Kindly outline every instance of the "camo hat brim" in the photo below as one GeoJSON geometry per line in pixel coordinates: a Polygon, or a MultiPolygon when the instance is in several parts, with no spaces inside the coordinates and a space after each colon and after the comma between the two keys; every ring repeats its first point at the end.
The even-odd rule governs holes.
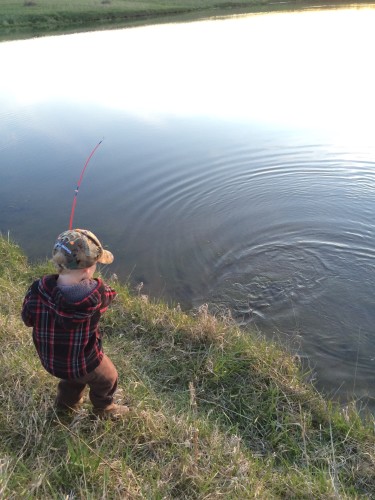
{"type": "Polygon", "coordinates": [[[104,250],[99,240],[91,231],[83,229],[73,229],[62,232],[57,238],[53,250],[52,260],[62,269],[82,269],[90,267],[96,263],[109,264],[113,262],[114,258],[113,254],[107,250],[104,250]]]}

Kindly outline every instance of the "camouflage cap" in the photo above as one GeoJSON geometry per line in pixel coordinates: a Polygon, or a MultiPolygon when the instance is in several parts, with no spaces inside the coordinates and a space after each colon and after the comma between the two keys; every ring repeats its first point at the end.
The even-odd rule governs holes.
{"type": "Polygon", "coordinates": [[[96,263],[109,264],[113,262],[114,258],[113,254],[107,250],[104,250],[99,240],[93,233],[88,230],[80,229],[74,229],[65,231],[58,236],[54,246],[52,260],[62,269],[82,269],[90,267],[96,263]]]}

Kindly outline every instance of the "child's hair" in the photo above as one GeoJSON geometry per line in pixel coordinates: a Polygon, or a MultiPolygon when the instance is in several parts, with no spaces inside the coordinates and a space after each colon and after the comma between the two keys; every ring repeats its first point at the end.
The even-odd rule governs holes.
{"type": "Polygon", "coordinates": [[[70,271],[65,267],[66,259],[65,255],[62,254],[62,252],[56,252],[53,256],[52,261],[56,268],[59,274],[63,274],[65,272],[70,271]]]}
{"type": "Polygon", "coordinates": [[[57,237],[53,250],[52,260],[60,274],[68,270],[83,269],[88,268],[97,263],[109,264],[113,262],[114,258],[112,253],[107,250],[104,250],[98,238],[90,231],[82,229],[68,230],[62,233],[57,237]]]}

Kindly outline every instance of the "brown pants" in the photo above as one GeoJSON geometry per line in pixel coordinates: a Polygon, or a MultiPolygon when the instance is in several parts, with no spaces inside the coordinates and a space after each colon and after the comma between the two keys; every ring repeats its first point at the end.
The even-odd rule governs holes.
{"type": "Polygon", "coordinates": [[[79,402],[83,395],[86,384],[90,389],[89,396],[94,408],[101,409],[105,408],[113,402],[113,396],[117,388],[118,376],[117,370],[110,359],[104,354],[101,363],[95,370],[84,376],[77,379],[67,380],[60,380],[58,387],[58,391],[55,403],[59,406],[66,406],[71,407],[79,402]]]}

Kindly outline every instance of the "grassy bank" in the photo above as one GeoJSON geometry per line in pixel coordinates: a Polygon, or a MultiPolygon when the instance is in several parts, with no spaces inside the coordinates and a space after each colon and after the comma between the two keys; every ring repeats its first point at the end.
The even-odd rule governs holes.
{"type": "Polygon", "coordinates": [[[0,11],[0,34],[5,37],[47,34],[55,32],[65,32],[107,28],[127,25],[144,24],[166,20],[177,19],[181,16],[192,14],[207,16],[209,11],[212,15],[219,8],[251,8],[267,4],[266,0],[238,0],[234,1],[222,0],[139,0],[135,1],[127,0],[64,0],[57,2],[53,0],[35,0],[31,1],[15,0],[8,0],[2,7],[0,11]]]}
{"type": "MultiPolygon", "coordinates": [[[[134,1],[127,0],[6,0],[1,2],[0,17],[0,40],[12,39],[56,33],[120,27],[125,25],[144,24],[174,20],[179,20],[181,16],[190,16],[194,18],[207,17],[239,11],[256,11],[281,9],[300,8],[310,4],[310,0],[292,0],[285,2],[274,0],[141,0],[134,1]]],[[[334,5],[348,3],[335,1],[334,5]]],[[[315,6],[321,2],[314,2],[315,6]]]]}
{"type": "Polygon", "coordinates": [[[88,400],[78,412],[69,415],[56,413],[53,407],[56,381],[41,368],[32,345],[30,331],[20,321],[20,308],[25,291],[32,279],[49,270],[49,263],[30,266],[19,247],[4,239],[0,239],[0,334],[1,338],[0,389],[0,497],[9,499],[28,498],[190,498],[204,499],[285,498],[371,498],[375,489],[375,449],[373,418],[363,423],[354,408],[340,409],[322,397],[305,380],[295,359],[278,347],[253,334],[241,331],[229,318],[210,316],[204,306],[194,316],[152,301],[118,283],[119,297],[105,318],[104,326],[106,351],[114,360],[122,378],[118,398],[132,407],[130,418],[119,422],[97,420],[91,413],[88,400]]]}

